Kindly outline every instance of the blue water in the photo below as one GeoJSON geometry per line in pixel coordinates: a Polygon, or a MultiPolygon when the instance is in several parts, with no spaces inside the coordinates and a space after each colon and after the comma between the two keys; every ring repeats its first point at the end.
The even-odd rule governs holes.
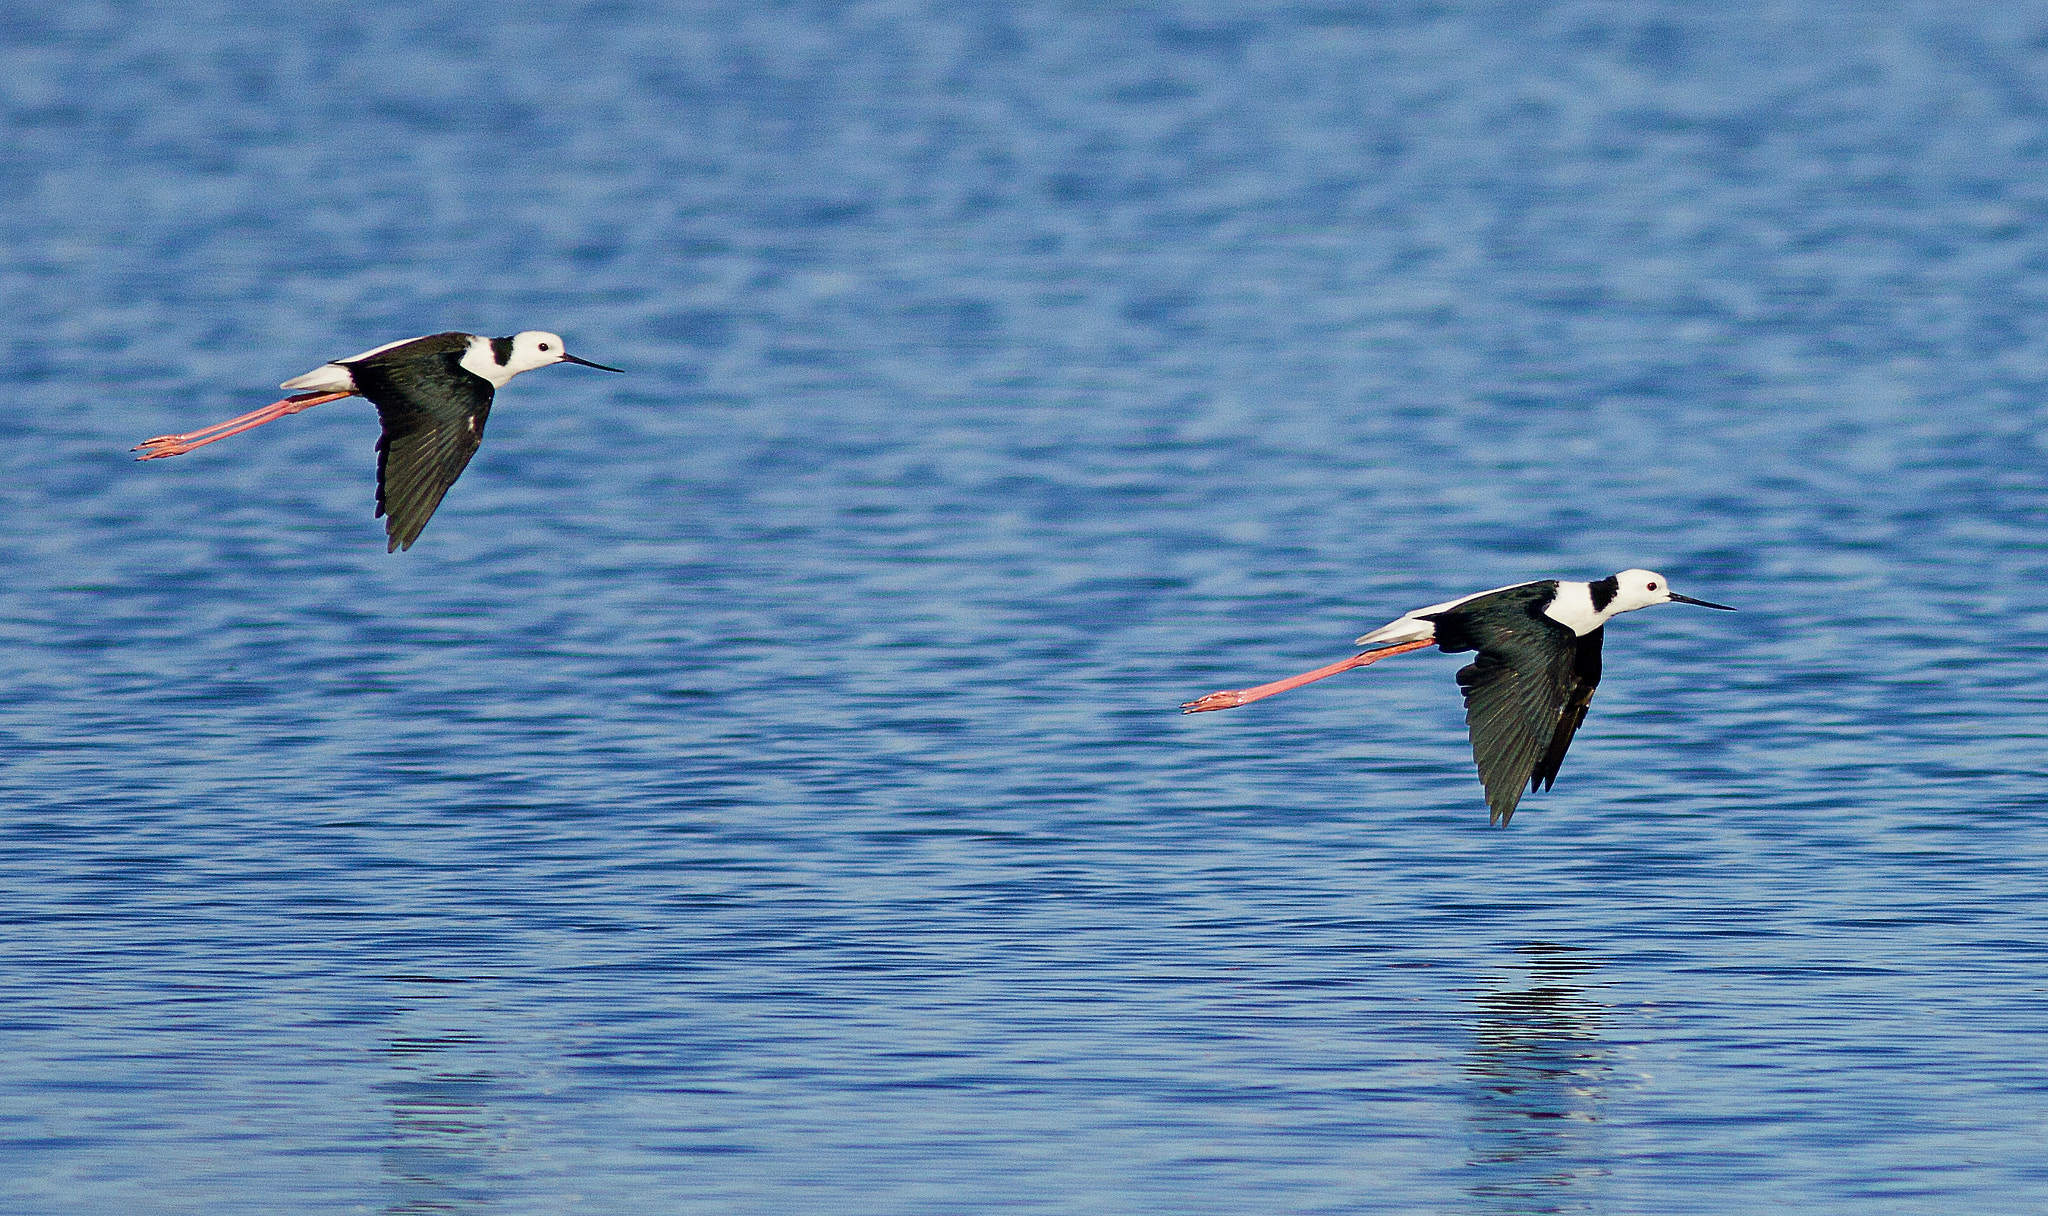
{"type": "Polygon", "coordinates": [[[11,1213],[1484,1213],[2021,1212],[2048,1208],[2048,849],[2048,450],[2048,17],[2013,4],[1197,3],[276,4],[49,4],[0,22],[0,547],[0,1208],[11,1213]],[[1614,623],[1602,693],[1557,786],[1490,831],[1447,657],[1422,653],[1230,713],[1181,717],[1178,702],[1343,658],[1353,636],[1414,606],[1528,578],[1597,576],[1639,564],[1741,614],[1659,607],[1614,623]],[[388,556],[372,508],[374,412],[343,401],[171,461],[133,464],[130,444],[246,411],[319,362],[414,333],[529,329],[631,375],[548,368],[502,392],[483,449],[412,552],[388,556]]]}

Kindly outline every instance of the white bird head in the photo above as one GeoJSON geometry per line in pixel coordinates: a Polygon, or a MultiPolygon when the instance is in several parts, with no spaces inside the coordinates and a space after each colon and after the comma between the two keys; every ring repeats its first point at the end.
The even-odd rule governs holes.
{"type": "Polygon", "coordinates": [[[506,379],[523,372],[561,362],[567,362],[612,372],[620,372],[620,369],[598,364],[568,354],[560,335],[545,331],[524,331],[509,338],[510,350],[500,361],[506,379]]]}
{"type": "Polygon", "coordinates": [[[1668,580],[1656,572],[1640,569],[1629,569],[1612,576],[1617,584],[1614,598],[1608,606],[1607,616],[1665,603],[1684,603],[1715,609],[1733,611],[1731,607],[1696,599],[1675,593],[1670,589],[1668,580]]]}

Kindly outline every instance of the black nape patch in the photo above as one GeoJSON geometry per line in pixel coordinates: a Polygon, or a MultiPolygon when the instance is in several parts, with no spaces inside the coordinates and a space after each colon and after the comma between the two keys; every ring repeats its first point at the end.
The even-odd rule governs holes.
{"type": "Polygon", "coordinates": [[[1595,612],[1602,612],[1618,595],[1619,585],[1618,576],[1611,576],[1589,583],[1592,606],[1595,612]]]}
{"type": "Polygon", "coordinates": [[[508,366],[514,347],[514,339],[509,337],[490,338],[490,343],[495,363],[501,367],[508,366]]]}

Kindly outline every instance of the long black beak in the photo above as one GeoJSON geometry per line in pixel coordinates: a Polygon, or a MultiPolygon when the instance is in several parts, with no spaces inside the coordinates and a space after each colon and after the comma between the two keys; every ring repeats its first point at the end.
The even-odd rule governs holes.
{"type": "Polygon", "coordinates": [[[1732,611],[1737,610],[1729,606],[1717,604],[1674,593],[1670,593],[1669,599],[1673,602],[1684,603],[1714,609],[1732,611]]]}
{"type": "Polygon", "coordinates": [[[612,367],[595,363],[564,352],[561,357],[561,361],[567,362],[609,372],[623,373],[624,369],[612,367]]]}

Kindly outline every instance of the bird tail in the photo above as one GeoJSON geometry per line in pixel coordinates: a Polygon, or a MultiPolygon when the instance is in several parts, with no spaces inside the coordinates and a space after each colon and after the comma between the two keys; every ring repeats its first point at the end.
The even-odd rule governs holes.
{"type": "Polygon", "coordinates": [[[1379,647],[1418,641],[1434,640],[1437,631],[1433,622],[1410,616],[1404,616],[1356,638],[1353,645],[1365,647],[1379,647]]]}

